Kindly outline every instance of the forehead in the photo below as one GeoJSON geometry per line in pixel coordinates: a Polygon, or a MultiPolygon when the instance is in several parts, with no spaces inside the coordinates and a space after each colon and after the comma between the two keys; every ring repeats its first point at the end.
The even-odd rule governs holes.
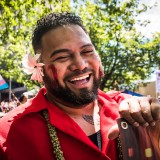
{"type": "Polygon", "coordinates": [[[68,25],[66,26],[59,27],[55,29],[53,29],[51,30],[44,35],[43,36],[41,40],[42,44],[43,51],[44,50],[46,50],[46,48],[54,48],[63,47],[64,44],[64,47],[68,46],[68,47],[72,44],[77,44],[82,45],[86,43],[91,43],[91,41],[89,37],[81,27],[77,25],[68,25]]]}

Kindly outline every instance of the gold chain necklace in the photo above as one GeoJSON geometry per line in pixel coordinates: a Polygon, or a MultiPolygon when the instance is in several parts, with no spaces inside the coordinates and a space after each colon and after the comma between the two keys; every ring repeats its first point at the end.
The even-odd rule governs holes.
{"type": "Polygon", "coordinates": [[[123,155],[121,143],[120,138],[120,134],[116,139],[117,144],[118,156],[118,160],[123,160],[123,155]]]}
{"type": "MultiPolygon", "coordinates": [[[[49,135],[52,143],[53,149],[53,153],[55,154],[56,160],[65,160],[64,156],[63,155],[63,150],[62,152],[61,148],[58,138],[55,127],[50,124],[49,119],[48,113],[45,109],[43,112],[43,114],[45,119],[47,123],[47,126],[49,131],[49,135]]],[[[118,158],[119,160],[123,160],[122,147],[120,142],[120,138],[118,136],[117,141],[117,149],[119,150],[119,154],[118,158]]]]}
{"type": "Polygon", "coordinates": [[[48,113],[45,109],[43,112],[44,118],[45,118],[47,122],[47,126],[49,131],[49,136],[50,136],[53,148],[53,153],[55,154],[56,158],[56,160],[65,160],[63,154],[63,150],[62,152],[61,148],[57,135],[55,127],[50,124],[49,119],[48,113]]]}

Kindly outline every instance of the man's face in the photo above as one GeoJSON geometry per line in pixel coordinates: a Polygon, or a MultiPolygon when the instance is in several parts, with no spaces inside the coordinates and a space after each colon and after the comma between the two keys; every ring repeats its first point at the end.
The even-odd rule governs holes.
{"type": "Polygon", "coordinates": [[[44,78],[44,82],[47,89],[47,93],[62,103],[67,104],[79,106],[87,104],[95,100],[97,96],[97,92],[101,77],[100,76],[100,60],[90,39],[80,26],[76,25],[72,25],[68,26],[60,27],[47,32],[42,38],[42,58],[44,65],[45,63],[44,70],[45,75],[44,78]]]}

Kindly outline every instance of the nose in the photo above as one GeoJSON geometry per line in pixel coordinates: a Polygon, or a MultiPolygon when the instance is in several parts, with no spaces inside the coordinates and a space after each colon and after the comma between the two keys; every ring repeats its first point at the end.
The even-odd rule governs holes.
{"type": "Polygon", "coordinates": [[[74,59],[73,57],[72,64],[71,63],[70,68],[72,71],[77,70],[81,70],[81,71],[85,69],[87,66],[88,68],[88,64],[86,59],[80,55],[78,57],[77,55],[74,59]]]}

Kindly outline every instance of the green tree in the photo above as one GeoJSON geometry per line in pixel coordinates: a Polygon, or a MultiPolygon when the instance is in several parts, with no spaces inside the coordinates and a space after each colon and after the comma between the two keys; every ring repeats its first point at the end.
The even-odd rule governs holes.
{"type": "Polygon", "coordinates": [[[35,82],[30,80],[29,76],[25,75],[23,71],[21,62],[23,55],[29,52],[33,53],[32,47],[31,44],[31,37],[33,30],[34,27],[36,23],[36,20],[46,13],[47,14],[53,11],[53,10],[58,12],[61,11],[70,10],[70,0],[65,0],[64,2],[60,1],[52,0],[15,0],[17,1],[11,0],[1,0],[0,3],[0,58],[0,74],[9,79],[10,75],[13,80],[14,80],[18,82],[23,83],[29,87],[30,88],[31,88],[35,85],[39,85],[39,84],[35,82]]]}
{"type": "MultiPolygon", "coordinates": [[[[102,59],[105,74],[100,87],[104,90],[113,89],[120,89],[127,88],[134,89],[136,86],[136,80],[143,80],[150,76],[151,72],[153,71],[153,67],[157,66],[159,62],[159,40],[158,36],[153,37],[153,39],[148,39],[137,32],[134,26],[135,22],[135,18],[142,12],[144,12],[148,9],[146,5],[142,5],[141,9],[138,9],[139,1],[137,0],[133,0],[127,1],[123,3],[119,0],[100,0],[92,2],[90,1],[85,1],[81,6],[77,5],[76,11],[80,12],[84,19],[88,27],[89,33],[94,44],[102,59]]],[[[141,24],[147,24],[147,21],[141,24]]]]}
{"type": "Polygon", "coordinates": [[[134,27],[135,21],[135,17],[142,12],[146,12],[147,6],[144,5],[142,9],[137,9],[139,0],[131,0],[123,3],[119,0],[71,0],[64,0],[60,1],[52,0],[10,0],[1,0],[0,3],[0,54],[0,73],[6,77],[12,76],[13,79],[26,85],[31,88],[32,86],[40,84],[31,81],[29,77],[22,72],[21,59],[26,52],[31,52],[33,53],[31,45],[31,35],[37,19],[39,19],[42,15],[47,14],[53,11],[73,11],[82,17],[88,30],[88,32],[97,51],[101,56],[104,68],[105,75],[100,86],[102,90],[115,89],[121,89],[126,87],[133,88],[135,87],[135,80],[144,79],[148,77],[152,71],[154,66],[155,68],[160,61],[159,50],[160,35],[158,33],[151,39],[147,39],[139,33],[137,33],[134,27]]]}

